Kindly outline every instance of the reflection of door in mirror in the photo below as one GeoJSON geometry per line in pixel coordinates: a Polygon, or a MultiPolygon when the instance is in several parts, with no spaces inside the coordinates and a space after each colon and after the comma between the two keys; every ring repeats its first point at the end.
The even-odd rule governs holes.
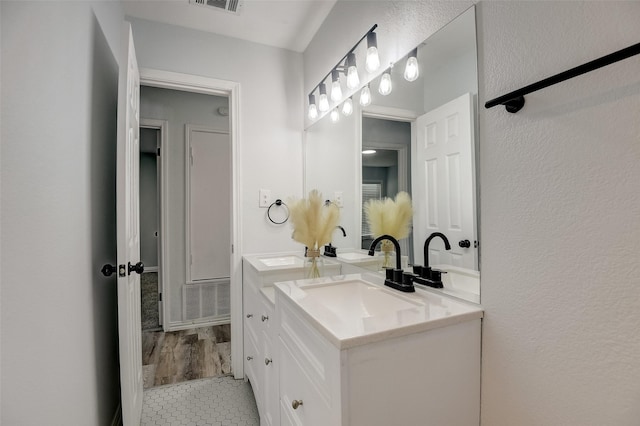
{"type": "MultiPolygon", "coordinates": [[[[410,166],[411,126],[410,122],[363,116],[362,121],[362,198],[363,204],[370,199],[395,198],[398,192],[404,191],[411,193],[410,177],[411,173],[410,166]]],[[[361,248],[368,249],[375,236],[368,232],[368,225],[363,208],[362,213],[362,241],[361,248]]],[[[401,248],[401,253],[408,256],[410,264],[413,258],[412,232],[408,237],[399,241],[401,248]]]]}
{"type": "Polygon", "coordinates": [[[475,210],[475,185],[473,161],[474,156],[473,119],[472,95],[467,93],[419,117],[416,122],[417,132],[417,145],[415,151],[415,179],[414,190],[416,210],[423,213],[414,217],[414,228],[416,244],[415,251],[419,252],[421,242],[433,232],[441,232],[448,236],[452,249],[445,251],[443,242],[435,239],[429,247],[429,264],[434,265],[444,264],[477,270],[477,249],[458,242],[470,241],[472,246],[476,235],[475,210]]]}

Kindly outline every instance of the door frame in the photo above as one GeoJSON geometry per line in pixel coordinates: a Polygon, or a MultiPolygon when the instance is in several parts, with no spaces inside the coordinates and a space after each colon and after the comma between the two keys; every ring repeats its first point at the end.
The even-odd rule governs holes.
{"type": "Polygon", "coordinates": [[[169,234],[168,229],[168,157],[166,153],[168,134],[168,121],[140,117],[140,128],[153,129],[160,132],[159,145],[156,147],[160,149],[160,160],[157,164],[157,178],[159,202],[158,204],[160,228],[157,242],[158,248],[158,278],[159,286],[158,290],[162,295],[158,305],[159,313],[159,323],[166,332],[169,324],[165,324],[164,318],[165,306],[170,306],[168,302],[169,294],[164,278],[169,276],[169,266],[167,251],[169,234]]]}
{"type": "Polygon", "coordinates": [[[140,85],[197,93],[220,96],[226,96],[229,100],[229,128],[232,156],[232,165],[231,246],[230,289],[231,330],[231,357],[232,369],[235,379],[244,378],[243,363],[242,296],[242,265],[241,260],[242,246],[242,215],[240,207],[239,190],[241,186],[241,170],[239,162],[241,157],[240,142],[241,138],[240,129],[240,83],[236,82],[188,74],[145,68],[140,68],[140,85]]]}

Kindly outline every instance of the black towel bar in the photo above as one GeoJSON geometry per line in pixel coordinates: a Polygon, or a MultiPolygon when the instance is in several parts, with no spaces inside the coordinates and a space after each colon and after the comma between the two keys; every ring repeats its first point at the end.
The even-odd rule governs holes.
{"type": "Polygon", "coordinates": [[[504,95],[491,100],[485,103],[485,108],[491,108],[498,105],[504,105],[507,111],[511,113],[516,113],[523,107],[525,102],[524,95],[564,81],[583,74],[611,64],[638,54],[640,54],[640,42],[633,45],[578,66],[544,79],[504,95]]]}

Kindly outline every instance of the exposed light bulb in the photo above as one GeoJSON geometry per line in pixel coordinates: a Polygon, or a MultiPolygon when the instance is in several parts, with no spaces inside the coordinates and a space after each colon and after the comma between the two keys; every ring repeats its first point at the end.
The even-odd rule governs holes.
{"type": "Polygon", "coordinates": [[[355,89],[359,86],[360,82],[358,71],[356,65],[356,59],[355,54],[352,52],[347,55],[347,87],[350,89],[355,89]]]}
{"type": "Polygon", "coordinates": [[[330,116],[331,120],[333,123],[337,123],[339,121],[340,117],[339,113],[336,107],[331,111],[330,116]]]}
{"type": "Polygon", "coordinates": [[[313,120],[317,119],[318,115],[318,109],[315,103],[315,97],[312,93],[309,96],[309,104],[308,115],[309,119],[313,120]]]}
{"type": "Polygon", "coordinates": [[[362,88],[360,95],[360,99],[359,102],[361,106],[368,106],[371,102],[371,94],[370,90],[369,85],[367,85],[362,88]]]}
{"type": "Polygon", "coordinates": [[[418,78],[419,74],[419,67],[417,59],[417,48],[412,50],[407,60],[404,73],[404,78],[410,82],[414,81],[418,78]]]}
{"type": "Polygon", "coordinates": [[[368,47],[366,53],[366,58],[365,62],[366,70],[371,73],[377,70],[380,66],[380,62],[377,47],[377,37],[375,33],[368,33],[367,36],[367,41],[368,47]]]}
{"type": "Polygon", "coordinates": [[[320,95],[319,97],[318,108],[320,112],[325,112],[329,110],[329,103],[328,98],[326,92],[326,87],[324,83],[322,83],[319,87],[320,95]]]}
{"type": "Polygon", "coordinates": [[[342,112],[345,116],[349,116],[352,114],[353,110],[353,105],[352,100],[351,98],[347,98],[342,105],[342,112]]]}
{"type": "Polygon", "coordinates": [[[382,75],[379,86],[378,91],[381,95],[385,96],[391,93],[392,89],[392,83],[390,73],[387,71],[382,75]]]}
{"type": "Polygon", "coordinates": [[[309,104],[308,115],[309,119],[314,120],[316,120],[318,116],[318,109],[316,105],[315,104],[311,104],[310,106],[309,104]]]}
{"type": "Polygon", "coordinates": [[[372,149],[366,149],[362,151],[362,154],[367,155],[371,155],[376,153],[376,150],[372,149]]]}
{"type": "Polygon", "coordinates": [[[331,73],[332,77],[331,96],[331,101],[332,99],[335,103],[341,100],[342,96],[342,92],[340,83],[339,78],[339,74],[337,70],[333,70],[331,73]]]}

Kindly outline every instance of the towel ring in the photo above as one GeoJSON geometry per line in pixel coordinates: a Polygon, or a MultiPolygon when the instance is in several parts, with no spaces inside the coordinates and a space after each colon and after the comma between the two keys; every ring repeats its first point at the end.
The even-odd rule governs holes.
{"type": "Polygon", "coordinates": [[[272,223],[277,224],[282,224],[284,223],[288,220],[289,216],[289,211],[288,207],[281,199],[277,199],[275,202],[270,205],[267,211],[267,214],[268,218],[272,223]],[[270,213],[271,208],[275,205],[278,206],[284,206],[286,210],[286,217],[280,222],[275,221],[271,218],[270,213]]]}

